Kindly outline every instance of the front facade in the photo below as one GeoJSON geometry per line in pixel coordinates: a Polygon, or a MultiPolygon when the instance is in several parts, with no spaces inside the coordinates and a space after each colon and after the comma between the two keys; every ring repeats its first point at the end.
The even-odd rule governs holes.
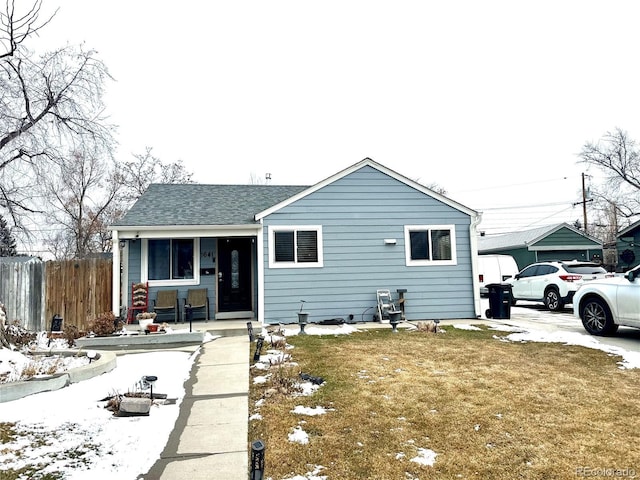
{"type": "Polygon", "coordinates": [[[602,242],[565,223],[518,232],[490,237],[480,237],[478,244],[478,253],[483,254],[500,254],[511,255],[521,269],[535,262],[572,260],[585,261],[602,261],[603,249],[602,242]]]}
{"type": "Polygon", "coordinates": [[[125,294],[114,293],[114,312],[128,302],[127,293],[132,282],[148,282],[151,300],[159,289],[174,288],[182,300],[190,288],[207,288],[210,307],[209,319],[252,318],[268,324],[296,322],[301,307],[308,313],[311,322],[339,319],[355,321],[371,321],[376,310],[376,289],[405,290],[405,317],[410,320],[457,318],[475,318],[479,311],[476,283],[476,226],[479,220],[475,212],[444,197],[369,159],[366,159],[311,187],[202,185],[152,185],[122,220],[113,226],[114,260],[122,253],[123,279],[113,277],[125,294]]]}

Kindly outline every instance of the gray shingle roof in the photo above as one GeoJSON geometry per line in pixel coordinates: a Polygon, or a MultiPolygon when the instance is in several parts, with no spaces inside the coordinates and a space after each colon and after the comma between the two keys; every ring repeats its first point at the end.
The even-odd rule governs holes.
{"type": "Polygon", "coordinates": [[[494,250],[510,248],[517,248],[527,246],[562,228],[567,228],[591,240],[596,243],[601,243],[599,240],[584,233],[579,231],[567,223],[562,223],[513,233],[494,236],[495,237],[479,237],[478,242],[478,250],[480,253],[494,250]]]}
{"type": "Polygon", "coordinates": [[[193,184],[151,184],[147,190],[130,209],[123,218],[113,224],[114,227],[123,226],[159,226],[182,225],[231,225],[254,224],[254,215],[308,188],[307,186],[259,185],[215,185],[193,184]]]}
{"type": "Polygon", "coordinates": [[[562,225],[554,224],[556,225],[546,226],[534,229],[489,237],[480,237],[478,241],[478,250],[482,251],[507,248],[522,247],[527,245],[542,236],[560,227],[562,225]]]}

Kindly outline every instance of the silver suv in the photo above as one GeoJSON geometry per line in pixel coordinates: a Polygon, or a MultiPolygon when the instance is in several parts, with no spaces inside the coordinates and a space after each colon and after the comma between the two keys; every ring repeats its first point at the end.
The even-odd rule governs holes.
{"type": "Polygon", "coordinates": [[[567,261],[552,261],[535,263],[526,267],[513,278],[508,281],[512,287],[512,301],[513,305],[517,300],[542,301],[548,309],[553,311],[561,309],[568,303],[572,303],[573,297],[579,286],[586,281],[608,277],[613,275],[608,273],[600,264],[591,262],[567,261]]]}

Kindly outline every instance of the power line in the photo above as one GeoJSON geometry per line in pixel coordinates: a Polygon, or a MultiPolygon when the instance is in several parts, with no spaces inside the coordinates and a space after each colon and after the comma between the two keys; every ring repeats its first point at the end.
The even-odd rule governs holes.
{"type": "Polygon", "coordinates": [[[483,211],[506,210],[517,209],[534,208],[552,206],[564,205],[568,204],[571,205],[574,203],[571,201],[561,201],[559,202],[548,203],[542,204],[518,205],[514,206],[504,206],[498,207],[480,208],[477,210],[483,211]]]}
{"type": "Polygon", "coordinates": [[[462,190],[457,191],[452,193],[452,195],[462,193],[476,192],[490,190],[503,189],[522,186],[541,184],[546,184],[552,182],[572,179],[578,177],[575,175],[570,176],[565,176],[560,178],[540,180],[536,181],[520,183],[507,184],[503,184],[474,189],[462,190]]]}

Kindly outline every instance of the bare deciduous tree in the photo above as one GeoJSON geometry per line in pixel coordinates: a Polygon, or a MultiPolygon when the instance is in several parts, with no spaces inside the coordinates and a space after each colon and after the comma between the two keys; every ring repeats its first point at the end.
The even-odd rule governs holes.
{"type": "Polygon", "coordinates": [[[104,63],[98,59],[94,51],[72,46],[68,46],[37,56],[26,49],[24,42],[50,21],[38,23],[41,0],[36,0],[25,15],[16,14],[15,2],[8,0],[0,22],[1,46],[9,53],[0,57],[0,208],[15,227],[23,227],[22,218],[40,210],[38,186],[40,175],[51,170],[52,166],[68,157],[74,151],[91,158],[111,158],[114,127],[108,123],[103,113],[104,107],[102,100],[105,82],[111,78],[104,63]]]}
{"type": "Polygon", "coordinates": [[[0,59],[7,57],[13,56],[22,44],[31,36],[35,34],[42,28],[49,23],[55,14],[44,20],[40,19],[42,0],[37,0],[32,3],[28,3],[24,1],[20,0],[20,6],[16,8],[16,2],[13,0],[6,0],[4,10],[0,10],[0,59]]]}
{"type": "Polygon", "coordinates": [[[626,131],[617,128],[612,132],[608,132],[597,142],[589,142],[584,145],[579,155],[581,163],[595,167],[605,174],[607,180],[601,185],[592,187],[591,195],[594,199],[594,205],[610,215],[611,205],[615,205],[617,213],[628,224],[632,218],[640,215],[640,152],[635,141],[629,137],[626,131]]]}
{"type": "Polygon", "coordinates": [[[178,184],[193,183],[192,178],[193,174],[186,170],[181,160],[171,163],[165,163],[153,155],[151,147],[147,147],[144,153],[140,154],[133,154],[134,160],[126,162],[119,162],[120,180],[123,187],[122,199],[128,207],[143,194],[151,183],[178,184]]]}
{"type": "Polygon", "coordinates": [[[114,166],[109,167],[109,162],[93,157],[87,157],[78,152],[66,159],[59,160],[44,182],[46,188],[48,202],[51,207],[51,220],[62,228],[49,238],[50,248],[57,258],[81,258],[91,253],[111,251],[111,242],[106,237],[107,227],[116,204],[121,187],[114,166]]]}

